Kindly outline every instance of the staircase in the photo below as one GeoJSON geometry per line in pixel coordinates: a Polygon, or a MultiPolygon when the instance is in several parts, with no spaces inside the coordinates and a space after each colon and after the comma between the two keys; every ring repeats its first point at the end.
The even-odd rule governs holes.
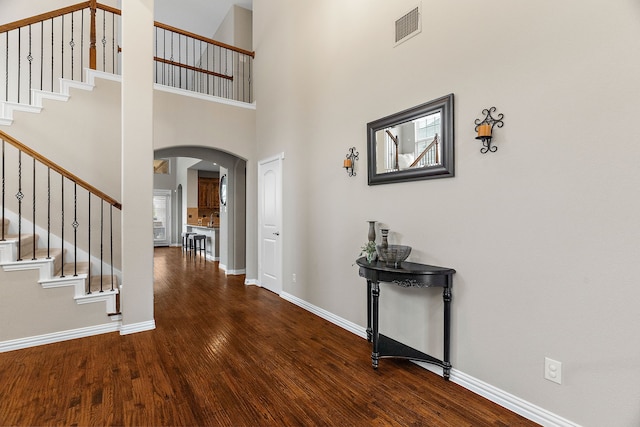
{"type": "Polygon", "coordinates": [[[27,146],[0,129],[1,158],[0,171],[2,183],[0,205],[0,324],[0,352],[120,330],[121,324],[118,271],[114,269],[114,248],[119,246],[119,229],[113,225],[113,211],[121,209],[120,203],[27,146]],[[104,303],[101,309],[93,303],[104,303]]]}
{"type": "Polygon", "coordinates": [[[87,91],[92,91],[95,86],[95,78],[120,82],[122,78],[118,75],[86,68],[84,71],[84,77],[82,81],[73,80],[64,78],[59,78],[59,87],[58,91],[50,91],[35,89],[31,89],[31,99],[29,104],[4,101],[0,99],[0,125],[9,126],[13,123],[14,117],[14,112],[40,113],[43,108],[43,101],[48,100],[52,100],[66,102],[70,99],[71,93],[71,89],[77,89],[87,91]]]}
{"type": "MultiPolygon", "coordinates": [[[[74,301],[76,306],[95,303],[104,303],[104,324],[45,334],[16,339],[0,341],[0,352],[90,335],[119,330],[121,321],[119,310],[119,289],[117,276],[92,274],[92,263],[87,261],[75,262],[64,262],[65,255],[69,255],[68,250],[59,248],[38,248],[39,235],[23,234],[19,240],[9,219],[5,218],[3,222],[5,234],[4,241],[0,240],[0,268],[10,281],[2,280],[1,287],[7,287],[11,284],[13,275],[31,270],[35,271],[36,281],[32,284],[39,288],[35,291],[38,298],[47,299],[52,289],[69,289],[65,293],[69,301],[74,301]],[[21,260],[17,260],[19,252],[21,260]],[[36,242],[34,252],[34,237],[36,242]]],[[[14,305],[24,305],[25,311],[31,302],[30,294],[26,292],[23,297],[16,295],[8,301],[5,296],[4,303],[14,305]]],[[[28,282],[22,281],[18,286],[31,286],[28,282]]],[[[51,304],[59,303],[56,298],[52,298],[51,304]]],[[[68,312],[69,316],[74,316],[74,313],[68,312]]],[[[58,311],[54,307],[52,312],[58,311]]]]}
{"type": "MultiPolygon", "coordinates": [[[[0,131],[2,184],[0,206],[0,325],[0,352],[125,329],[127,333],[140,330],[123,324],[120,312],[120,273],[113,268],[120,265],[121,235],[121,220],[110,221],[122,207],[120,203],[55,163],[52,158],[100,186],[105,186],[104,172],[89,160],[110,153],[110,136],[88,135],[82,143],[76,135],[69,144],[65,133],[48,132],[48,126],[30,122],[40,119],[21,112],[40,113],[46,105],[49,114],[42,114],[44,123],[58,108],[53,101],[67,101],[71,96],[82,98],[85,94],[73,90],[94,91],[95,79],[119,81],[119,53],[120,11],[92,0],[0,26],[0,31],[6,52],[0,62],[0,131]],[[59,155],[69,148],[73,156],[59,155]],[[35,151],[34,146],[48,157],[35,151]],[[102,239],[105,235],[104,256],[102,239]],[[6,134],[10,127],[13,135],[6,134]]],[[[252,68],[254,53],[233,47],[156,22],[155,35],[163,44],[156,43],[154,76],[156,88],[169,92],[219,98],[230,104],[252,102],[252,68]]],[[[77,113],[69,121],[86,119],[83,123],[94,123],[77,113]]]]}
{"type": "MultiPolygon", "coordinates": [[[[119,311],[119,293],[117,276],[105,275],[91,275],[91,262],[66,263],[62,264],[67,251],[60,248],[38,248],[36,238],[36,249],[34,255],[34,236],[30,234],[23,235],[20,240],[16,234],[5,234],[5,241],[0,241],[0,266],[5,272],[31,270],[38,270],[39,274],[38,283],[45,289],[57,287],[70,287],[74,290],[73,297],[77,304],[84,304],[98,302],[106,302],[106,315],[117,315],[119,311]],[[19,240],[21,246],[20,250],[21,260],[17,259],[19,240]]],[[[10,220],[4,219],[4,229],[10,231],[10,220]]]]}

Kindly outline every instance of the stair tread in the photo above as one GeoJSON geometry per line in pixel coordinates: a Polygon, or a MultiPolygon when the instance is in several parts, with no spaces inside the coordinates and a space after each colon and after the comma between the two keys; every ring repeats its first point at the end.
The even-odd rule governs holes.
{"type": "Polygon", "coordinates": [[[62,250],[59,248],[51,248],[48,253],[46,248],[42,249],[36,249],[35,259],[47,259],[47,254],[49,254],[49,257],[53,259],[62,254],[62,250]]]}
{"type": "MultiPolygon", "coordinates": [[[[76,274],[89,274],[89,262],[77,262],[74,268],[74,263],[73,262],[69,263],[64,263],[64,270],[65,276],[76,274]]],[[[55,276],[61,276],[62,268],[55,272],[55,276]]]]}
{"type": "MultiPolygon", "coordinates": [[[[104,291],[111,291],[111,275],[105,275],[101,276],[97,275],[95,276],[91,276],[90,281],[90,286],[91,292],[100,292],[100,279],[102,276],[102,286],[104,291]]],[[[114,290],[118,290],[118,281],[116,276],[113,277],[114,286],[114,290]]]]}
{"type": "MultiPolygon", "coordinates": [[[[22,233],[20,238],[23,242],[26,240],[32,241],[34,237],[34,235],[30,233],[22,233]]],[[[18,234],[5,234],[5,239],[8,240],[18,240],[19,236],[18,234]]]]}

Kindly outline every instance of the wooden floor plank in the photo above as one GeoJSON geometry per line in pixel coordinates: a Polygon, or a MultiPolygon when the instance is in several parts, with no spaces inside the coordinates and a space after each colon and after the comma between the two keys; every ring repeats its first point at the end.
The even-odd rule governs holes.
{"type": "Polygon", "coordinates": [[[0,425],[32,426],[40,425],[269,426],[535,426],[531,422],[407,361],[385,358],[378,370],[371,369],[369,342],[282,299],[265,289],[244,285],[244,276],[225,276],[216,263],[186,257],[179,248],[159,248],[154,252],[156,330],[122,336],[113,333],[0,354],[0,425]]]}

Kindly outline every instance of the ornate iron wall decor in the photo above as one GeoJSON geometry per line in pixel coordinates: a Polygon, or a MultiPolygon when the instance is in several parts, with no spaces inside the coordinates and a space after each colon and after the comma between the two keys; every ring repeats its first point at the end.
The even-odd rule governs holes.
{"type": "Polygon", "coordinates": [[[347,172],[350,177],[356,176],[356,173],[354,169],[356,160],[359,160],[359,152],[355,151],[355,147],[350,147],[343,164],[344,169],[345,168],[347,172]]]}
{"type": "Polygon", "coordinates": [[[483,144],[483,148],[480,149],[481,153],[493,152],[497,151],[497,147],[492,145],[493,128],[496,127],[502,128],[504,124],[502,120],[504,116],[501,112],[495,119],[491,114],[496,112],[496,107],[491,107],[488,109],[484,109],[481,113],[485,116],[483,120],[477,119],[475,121],[475,130],[478,134],[476,139],[481,140],[483,144]]]}

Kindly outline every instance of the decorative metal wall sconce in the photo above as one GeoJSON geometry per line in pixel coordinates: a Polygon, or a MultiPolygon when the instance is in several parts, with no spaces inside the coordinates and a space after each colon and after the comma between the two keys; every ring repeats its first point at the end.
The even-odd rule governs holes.
{"type": "Polygon", "coordinates": [[[483,148],[479,151],[484,154],[488,152],[493,152],[497,151],[497,147],[491,145],[492,141],[493,128],[496,126],[502,128],[504,124],[502,120],[504,116],[501,112],[495,119],[492,115],[496,110],[495,106],[490,108],[482,110],[482,114],[485,116],[483,120],[477,119],[475,121],[475,130],[477,133],[476,139],[481,140],[483,144],[483,148]]]}
{"type": "Polygon", "coordinates": [[[355,147],[351,147],[353,148],[350,148],[343,163],[343,167],[345,168],[347,172],[350,177],[356,176],[356,172],[354,171],[355,163],[356,160],[359,160],[359,154],[356,150],[355,152],[355,147]]]}

